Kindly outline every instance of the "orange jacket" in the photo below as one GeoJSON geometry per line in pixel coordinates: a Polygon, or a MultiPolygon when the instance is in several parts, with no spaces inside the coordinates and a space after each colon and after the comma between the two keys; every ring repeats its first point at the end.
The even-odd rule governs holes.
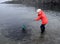
{"type": "Polygon", "coordinates": [[[42,23],[43,24],[47,24],[48,22],[48,20],[44,12],[41,10],[38,14],[38,16],[35,20],[37,21],[41,19],[42,23]]]}

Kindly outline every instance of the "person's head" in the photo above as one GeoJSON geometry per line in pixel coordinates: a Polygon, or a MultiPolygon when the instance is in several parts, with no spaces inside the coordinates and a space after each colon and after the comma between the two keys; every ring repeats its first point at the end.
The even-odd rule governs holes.
{"type": "Polygon", "coordinates": [[[38,14],[41,10],[42,9],[37,9],[37,12],[38,14]]]}

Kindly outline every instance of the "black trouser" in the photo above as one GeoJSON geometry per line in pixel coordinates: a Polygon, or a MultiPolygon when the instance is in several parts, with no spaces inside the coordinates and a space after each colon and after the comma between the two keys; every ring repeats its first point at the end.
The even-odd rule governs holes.
{"type": "Polygon", "coordinates": [[[41,24],[40,29],[41,27],[41,33],[44,33],[45,29],[45,24],[41,24]]]}

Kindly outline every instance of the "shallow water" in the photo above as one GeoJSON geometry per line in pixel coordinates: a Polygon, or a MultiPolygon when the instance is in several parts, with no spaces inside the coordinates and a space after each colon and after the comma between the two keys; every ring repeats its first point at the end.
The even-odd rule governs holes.
{"type": "Polygon", "coordinates": [[[44,35],[41,35],[40,32],[40,28],[39,28],[41,24],[41,22],[40,21],[36,22],[38,21],[33,21],[33,19],[37,17],[37,14],[34,7],[28,7],[24,5],[20,4],[0,4],[0,44],[59,44],[60,42],[60,26],[59,21],[60,23],[60,18],[59,17],[60,13],[56,11],[44,10],[49,20],[49,22],[46,26],[46,31],[44,35]],[[25,25],[26,27],[26,31],[24,32],[22,32],[22,26],[25,25]]]}

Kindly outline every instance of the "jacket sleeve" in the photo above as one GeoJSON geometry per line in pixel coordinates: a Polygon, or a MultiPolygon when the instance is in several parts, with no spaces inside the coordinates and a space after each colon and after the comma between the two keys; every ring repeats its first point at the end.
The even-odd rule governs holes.
{"type": "Polygon", "coordinates": [[[38,17],[34,19],[37,21],[41,19],[41,16],[38,16],[38,17]]]}

